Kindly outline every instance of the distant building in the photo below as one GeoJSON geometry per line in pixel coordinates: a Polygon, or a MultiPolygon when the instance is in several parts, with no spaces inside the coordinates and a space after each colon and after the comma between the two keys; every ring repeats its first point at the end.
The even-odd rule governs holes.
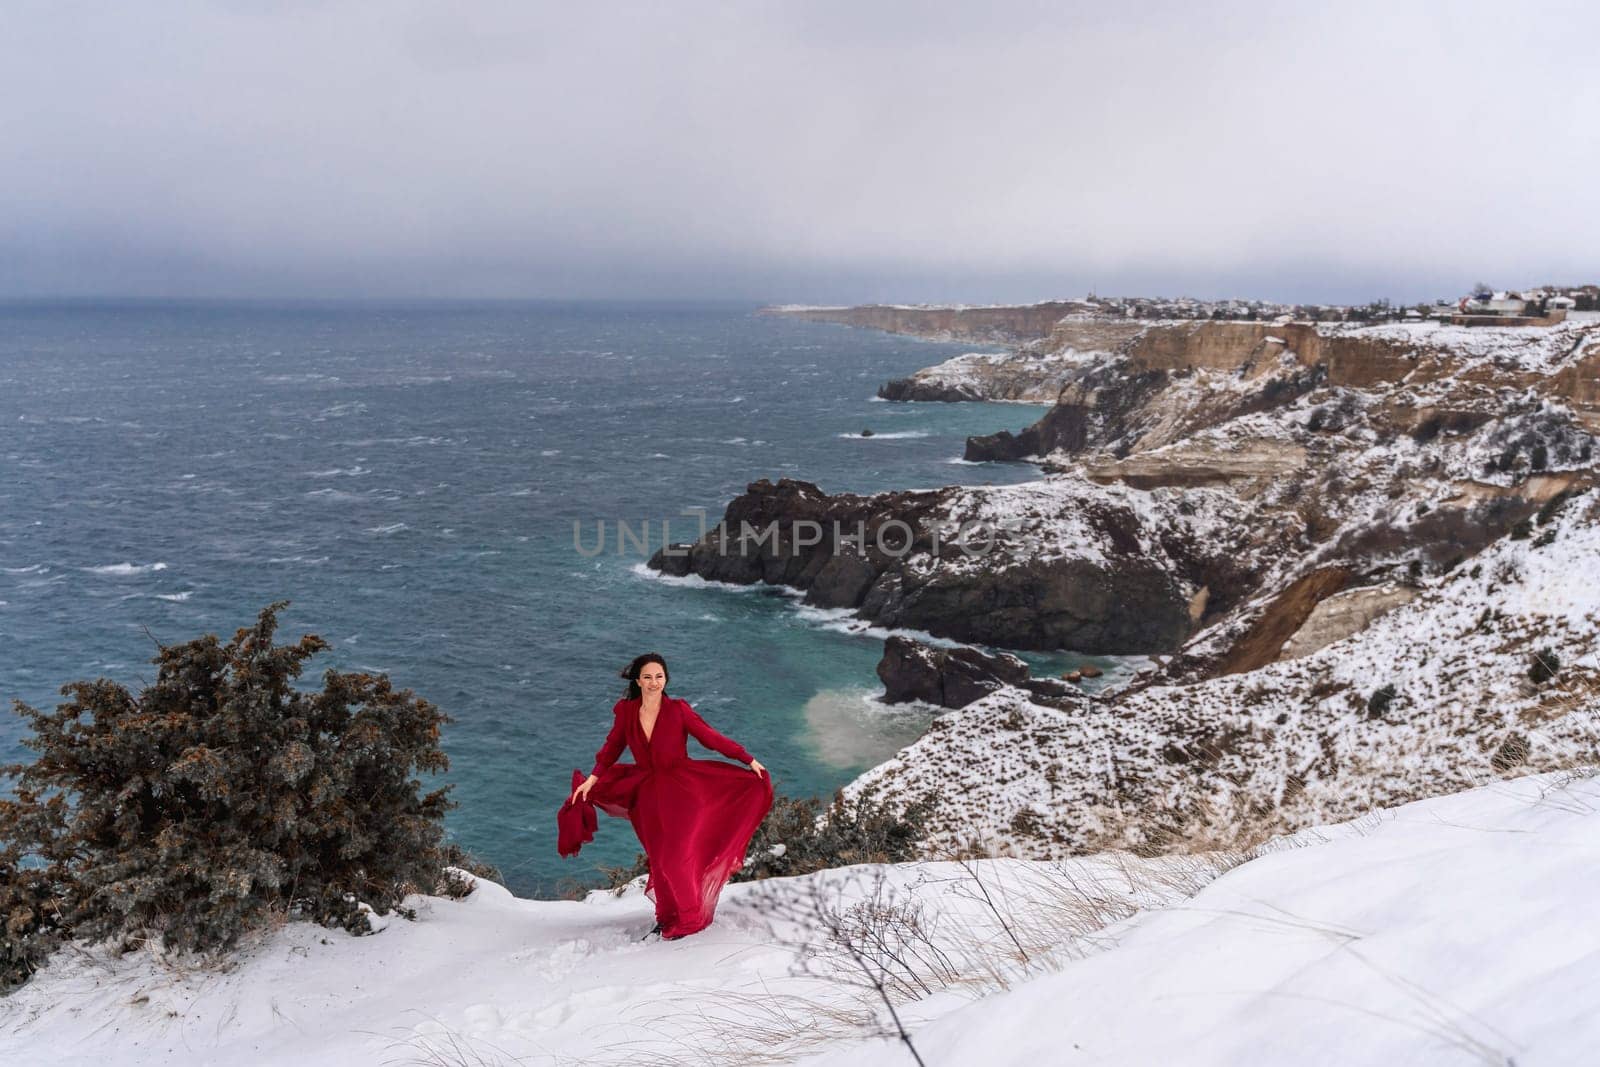
{"type": "Polygon", "coordinates": [[[1574,302],[1565,297],[1548,295],[1541,290],[1506,291],[1502,292],[1479,289],[1470,296],[1459,298],[1455,313],[1440,316],[1443,321],[1460,325],[1527,326],[1548,326],[1563,321],[1574,302]]]}

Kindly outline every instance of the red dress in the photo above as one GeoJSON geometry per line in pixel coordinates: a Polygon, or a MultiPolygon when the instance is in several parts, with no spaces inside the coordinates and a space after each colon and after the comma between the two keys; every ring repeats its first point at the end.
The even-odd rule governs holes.
{"type": "MultiPolygon", "coordinates": [[[[560,855],[575,855],[598,827],[593,808],[630,821],[648,857],[649,871],[645,892],[653,900],[664,938],[678,937],[701,930],[711,922],[722,886],[743,862],[747,844],[773,804],[774,792],[770,776],[715,760],[688,758],[686,737],[733,760],[748,764],[753,758],[742,746],[714,730],[684,701],[665,695],[648,740],[639,719],[641,700],[624,698],[615,704],[613,726],[597,755],[593,773],[599,778],[584,801],[564,803],[558,815],[560,855]],[[631,748],[635,763],[616,763],[624,747],[631,748]]],[[[580,771],[573,771],[573,789],[585,779],[580,771]]]]}

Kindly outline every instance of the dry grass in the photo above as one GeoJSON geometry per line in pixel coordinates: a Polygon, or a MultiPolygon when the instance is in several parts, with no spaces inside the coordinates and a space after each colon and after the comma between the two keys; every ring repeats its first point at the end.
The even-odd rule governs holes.
{"type": "Polygon", "coordinates": [[[427,1022],[411,1029],[387,1042],[383,1063],[397,1067],[415,1065],[426,1067],[509,1067],[528,1063],[527,1058],[514,1056],[488,1042],[470,1036],[445,1024],[435,1016],[427,1015],[427,1022]]]}
{"type": "Polygon", "coordinates": [[[1111,945],[1110,929],[1142,910],[1184,899],[1246,857],[1225,852],[1144,859],[1126,853],[1054,862],[987,863],[968,852],[956,852],[946,863],[901,865],[907,884],[892,883],[883,867],[853,868],[826,876],[762,881],[746,900],[767,921],[771,942],[791,950],[790,985],[804,991],[719,993],[711,1005],[691,994],[666,999],[642,1022],[653,1035],[647,1042],[614,1043],[585,1058],[586,1063],[672,1066],[780,1064],[842,1042],[876,1038],[901,1041],[909,1064],[922,1062],[906,1011],[930,995],[952,992],[976,999],[1060,968],[1111,945]]]}

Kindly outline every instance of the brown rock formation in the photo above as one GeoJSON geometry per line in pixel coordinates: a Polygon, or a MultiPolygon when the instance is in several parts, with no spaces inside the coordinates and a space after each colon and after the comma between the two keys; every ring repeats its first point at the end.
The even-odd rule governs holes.
{"type": "Polygon", "coordinates": [[[1250,671],[1277,660],[1286,641],[1301,628],[1319,602],[1342,589],[1352,576],[1345,567],[1330,567],[1315,571],[1294,582],[1274,598],[1242,638],[1219,663],[1214,673],[1224,675],[1250,671]]]}

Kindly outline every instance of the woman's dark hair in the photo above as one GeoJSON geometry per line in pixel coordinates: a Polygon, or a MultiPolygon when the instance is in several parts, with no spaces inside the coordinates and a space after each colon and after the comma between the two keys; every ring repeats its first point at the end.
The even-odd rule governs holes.
{"type": "MultiPolygon", "coordinates": [[[[620,672],[620,677],[628,680],[628,687],[625,695],[626,699],[637,700],[642,698],[642,693],[637,683],[640,672],[646,664],[654,662],[661,665],[666,682],[670,682],[670,672],[663,657],[659,653],[649,652],[636,657],[620,672]]],[[[664,683],[662,694],[665,698],[666,692],[664,683]]]]}

